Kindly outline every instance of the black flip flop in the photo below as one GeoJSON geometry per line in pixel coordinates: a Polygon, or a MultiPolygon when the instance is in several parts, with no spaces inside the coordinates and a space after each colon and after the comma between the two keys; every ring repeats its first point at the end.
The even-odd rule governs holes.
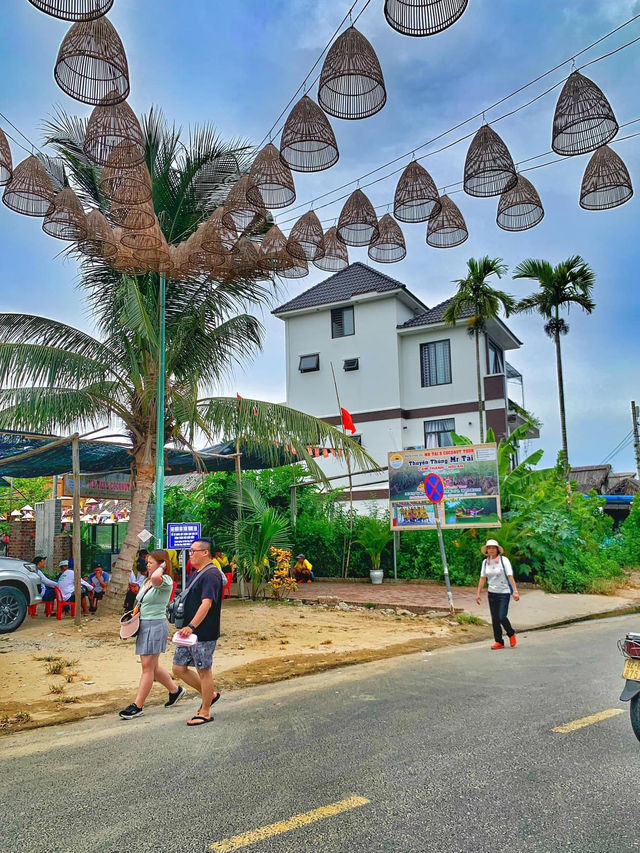
{"type": "Polygon", "coordinates": [[[213,717],[207,718],[199,715],[195,715],[191,720],[187,722],[187,727],[198,727],[206,723],[211,723],[214,719],[213,717]],[[197,723],[193,723],[196,720],[202,721],[197,723]]]}
{"type": "MultiPolygon", "coordinates": [[[[215,704],[221,697],[221,693],[217,691],[215,698],[211,700],[211,705],[215,704]]],[[[201,706],[198,710],[198,716],[199,714],[202,709],[201,706]]]]}

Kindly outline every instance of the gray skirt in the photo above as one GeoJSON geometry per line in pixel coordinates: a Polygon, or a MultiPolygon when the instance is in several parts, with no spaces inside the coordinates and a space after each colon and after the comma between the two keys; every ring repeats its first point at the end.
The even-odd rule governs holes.
{"type": "Polygon", "coordinates": [[[168,638],[168,624],[165,618],[160,619],[140,620],[140,629],[136,641],[136,653],[139,655],[147,655],[160,654],[166,651],[166,647],[168,638]]]}

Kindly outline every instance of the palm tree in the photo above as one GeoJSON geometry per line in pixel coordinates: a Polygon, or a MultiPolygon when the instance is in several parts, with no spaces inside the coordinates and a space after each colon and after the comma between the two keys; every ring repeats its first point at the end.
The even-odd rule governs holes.
{"type": "Polygon", "coordinates": [[[484,396],[482,392],[481,361],[480,356],[480,335],[485,332],[487,321],[495,319],[498,315],[501,306],[507,317],[514,310],[515,300],[509,293],[491,287],[487,282],[488,277],[495,275],[500,279],[507,271],[507,267],[500,258],[492,259],[485,255],[478,260],[470,258],[467,264],[468,272],[465,278],[453,281],[459,288],[444,313],[443,318],[445,323],[454,326],[459,319],[468,317],[468,330],[475,340],[477,389],[480,430],[480,442],[484,443],[485,437],[484,396]]]}
{"type": "MultiPolygon", "coordinates": [[[[95,336],[55,320],[27,314],[0,314],[0,427],[51,433],[84,427],[99,428],[115,423],[123,426],[131,441],[132,504],[129,526],[112,581],[112,599],[123,594],[154,484],[156,448],[155,428],[160,350],[160,306],[158,277],[154,272],[134,277],[119,274],[103,261],[82,257],[77,247],[70,249],[80,260],[80,288],[87,296],[97,332],[95,336]]],[[[264,271],[241,272],[218,281],[201,278],[166,282],[166,381],[164,442],[192,449],[197,436],[233,438],[247,451],[256,450],[277,462],[282,444],[292,447],[299,458],[318,475],[322,474],[307,450],[307,446],[328,444],[341,450],[353,463],[368,467],[375,464],[366,451],[334,427],[308,415],[277,404],[210,396],[234,366],[244,364],[262,347],[263,327],[249,310],[269,306],[276,289],[264,271]]],[[[226,195],[230,181],[248,166],[248,148],[239,142],[224,146],[208,126],[192,132],[186,146],[180,140],[180,134],[154,111],[142,122],[147,144],[147,163],[153,182],[154,206],[167,242],[185,239],[226,195]]],[[[55,164],[59,182],[69,181],[85,203],[105,211],[109,205],[98,189],[100,170],[89,162],[82,150],[86,121],[59,115],[56,123],[49,123],[49,139],[61,158],[55,164]]]]}
{"type": "Polygon", "coordinates": [[[519,301],[515,309],[519,313],[539,313],[546,321],[544,330],[554,341],[555,345],[564,473],[568,477],[569,467],[564,388],[560,336],[568,334],[569,326],[560,315],[562,309],[570,310],[571,305],[577,305],[590,315],[596,307],[591,295],[595,280],[595,274],[581,256],[573,256],[553,267],[548,261],[531,259],[525,260],[516,267],[513,277],[532,279],[539,283],[539,290],[519,301]]]}

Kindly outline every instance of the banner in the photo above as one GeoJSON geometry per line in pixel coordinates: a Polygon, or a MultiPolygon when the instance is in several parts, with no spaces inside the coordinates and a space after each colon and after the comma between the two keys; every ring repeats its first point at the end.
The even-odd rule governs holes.
{"type": "Polygon", "coordinates": [[[390,516],[392,529],[398,531],[436,528],[435,512],[439,512],[441,527],[450,529],[471,527],[482,528],[500,527],[501,515],[497,453],[496,444],[481,444],[429,449],[392,452],[388,454],[390,516]],[[435,506],[425,496],[424,477],[431,472],[438,474],[444,482],[444,500],[435,506]]]}
{"type": "MultiPolygon", "coordinates": [[[[131,500],[131,488],[130,475],[123,473],[100,475],[80,475],[80,497],[107,500],[131,500]]],[[[74,490],[74,480],[69,474],[64,476],[64,494],[73,498],[74,490]]]]}

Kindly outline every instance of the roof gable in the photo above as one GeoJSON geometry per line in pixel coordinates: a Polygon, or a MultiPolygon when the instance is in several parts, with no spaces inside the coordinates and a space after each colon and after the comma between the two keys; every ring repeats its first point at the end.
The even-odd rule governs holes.
{"type": "MultiPolygon", "coordinates": [[[[411,319],[398,326],[398,328],[409,328],[418,326],[442,323],[444,320],[444,313],[454,299],[450,298],[411,319]]],[[[469,307],[461,309],[460,319],[466,319],[473,316],[473,309],[469,307]]]]}

